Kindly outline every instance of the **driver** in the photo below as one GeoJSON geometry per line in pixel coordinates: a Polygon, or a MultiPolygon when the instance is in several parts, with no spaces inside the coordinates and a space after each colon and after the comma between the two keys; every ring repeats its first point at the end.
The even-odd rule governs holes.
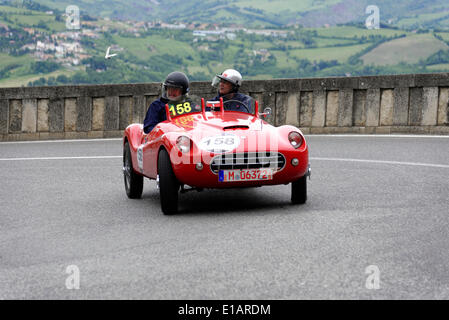
{"type": "Polygon", "coordinates": [[[165,105],[170,102],[176,102],[185,100],[188,94],[189,90],[189,79],[184,73],[180,72],[171,72],[166,78],[162,86],[162,94],[160,98],[152,102],[147,111],[143,126],[144,126],[144,132],[148,133],[159,123],[166,120],[166,110],[165,105]]]}
{"type": "Polygon", "coordinates": [[[218,88],[218,96],[212,99],[212,101],[219,101],[222,96],[224,102],[231,100],[233,101],[225,105],[225,109],[231,111],[235,111],[250,112],[251,102],[253,99],[249,96],[238,92],[239,89],[242,83],[242,77],[240,73],[236,70],[232,69],[227,69],[220,75],[215,76],[212,82],[212,86],[218,88]],[[248,107],[246,108],[239,103],[239,102],[244,104],[248,107]]]}

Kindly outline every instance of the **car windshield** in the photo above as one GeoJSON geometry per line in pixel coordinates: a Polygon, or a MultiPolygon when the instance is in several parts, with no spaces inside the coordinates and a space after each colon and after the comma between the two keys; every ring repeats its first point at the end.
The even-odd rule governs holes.
{"type": "MultiPolygon", "coordinates": [[[[202,106],[201,99],[195,96],[191,96],[184,100],[175,102],[173,101],[168,102],[169,113],[171,118],[194,113],[198,113],[202,112],[202,106]]],[[[224,110],[225,112],[234,111],[252,114],[254,114],[255,110],[255,100],[248,96],[243,99],[228,99],[223,102],[224,110]]],[[[206,111],[220,111],[220,101],[209,101],[205,100],[206,107],[206,111]]]]}
{"type": "Polygon", "coordinates": [[[226,111],[237,111],[242,112],[249,113],[253,114],[255,109],[255,100],[249,97],[243,101],[241,100],[234,100],[230,99],[223,102],[225,112],[226,111]]]}
{"type": "MultiPolygon", "coordinates": [[[[228,99],[223,101],[224,111],[234,111],[247,113],[254,114],[255,110],[255,100],[248,96],[246,96],[242,99],[228,99]]],[[[207,110],[216,111],[220,111],[220,101],[207,101],[207,110]]]]}

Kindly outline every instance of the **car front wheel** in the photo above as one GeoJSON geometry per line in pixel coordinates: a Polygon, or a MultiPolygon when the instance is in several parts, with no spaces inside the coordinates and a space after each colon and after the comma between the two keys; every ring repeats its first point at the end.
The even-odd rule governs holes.
{"type": "Polygon", "coordinates": [[[291,202],[294,204],[302,204],[306,203],[307,197],[307,176],[305,175],[296,181],[292,182],[291,185],[291,202]]]}
{"type": "Polygon", "coordinates": [[[176,213],[178,209],[178,193],[180,185],[173,171],[169,155],[165,150],[161,150],[159,154],[158,161],[159,186],[160,192],[161,209],[165,215],[170,215],[176,213]]]}

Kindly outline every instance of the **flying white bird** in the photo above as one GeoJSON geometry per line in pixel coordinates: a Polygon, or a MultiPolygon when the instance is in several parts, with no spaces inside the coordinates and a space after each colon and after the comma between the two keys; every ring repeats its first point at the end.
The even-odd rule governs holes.
{"type": "Polygon", "coordinates": [[[110,48],[112,47],[108,47],[106,52],[105,59],[109,59],[117,55],[118,54],[110,54],[110,48]]]}

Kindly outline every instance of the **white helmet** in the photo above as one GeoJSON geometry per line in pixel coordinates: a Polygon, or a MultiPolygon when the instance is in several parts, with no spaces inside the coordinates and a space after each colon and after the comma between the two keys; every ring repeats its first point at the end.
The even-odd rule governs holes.
{"type": "Polygon", "coordinates": [[[222,79],[231,83],[237,88],[241,86],[242,84],[242,78],[241,74],[237,71],[233,69],[227,69],[220,75],[216,75],[213,80],[212,82],[212,86],[216,87],[219,83],[222,79]]]}

